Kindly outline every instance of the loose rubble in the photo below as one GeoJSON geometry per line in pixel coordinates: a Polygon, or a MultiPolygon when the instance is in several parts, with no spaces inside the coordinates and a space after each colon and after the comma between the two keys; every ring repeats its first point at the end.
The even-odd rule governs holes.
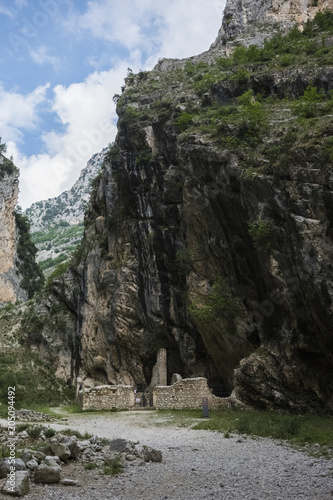
{"type": "Polygon", "coordinates": [[[19,420],[23,422],[32,422],[51,421],[55,421],[58,419],[56,418],[44,413],[26,409],[21,409],[16,411],[16,420],[19,420]]]}
{"type": "MultiPolygon", "coordinates": [[[[126,468],[125,462],[129,462],[133,465],[140,465],[144,462],[162,462],[162,452],[145,446],[140,447],[138,442],[133,442],[122,439],[108,440],[101,440],[96,435],[88,439],[79,439],[74,435],[58,433],[49,438],[45,437],[49,429],[45,427],[40,433],[38,439],[31,438],[28,432],[24,431],[17,433],[17,451],[21,458],[15,458],[15,467],[9,458],[0,459],[0,478],[8,478],[2,488],[2,493],[10,495],[21,496],[28,494],[31,483],[48,485],[57,484],[64,486],[79,486],[79,482],[75,478],[61,477],[64,467],[74,461],[81,465],[83,469],[102,469],[106,465],[110,465],[115,458],[122,464],[121,468],[126,468]],[[15,472],[13,476],[8,476],[14,467],[15,472]]],[[[8,439],[6,427],[1,427],[0,432],[0,441],[4,448],[8,439]]]]}

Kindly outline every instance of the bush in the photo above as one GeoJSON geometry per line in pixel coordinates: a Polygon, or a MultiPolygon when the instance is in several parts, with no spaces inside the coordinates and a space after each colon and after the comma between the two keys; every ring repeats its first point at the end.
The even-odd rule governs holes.
{"type": "Polygon", "coordinates": [[[69,262],[67,261],[57,265],[56,269],[53,271],[47,279],[45,284],[46,288],[49,288],[55,278],[64,274],[68,268],[69,264],[69,262]]]}
{"type": "Polygon", "coordinates": [[[28,298],[31,299],[35,293],[42,289],[44,282],[44,276],[42,271],[36,262],[37,249],[31,238],[30,231],[30,223],[27,217],[22,214],[18,209],[15,214],[16,225],[18,229],[18,236],[17,255],[18,259],[17,262],[18,272],[22,275],[21,286],[28,294],[28,298]]]}
{"type": "Polygon", "coordinates": [[[105,464],[104,470],[104,474],[113,476],[118,475],[118,474],[123,472],[123,467],[122,456],[120,455],[115,456],[117,457],[111,458],[105,458],[104,462],[105,464]]]}
{"type": "Polygon", "coordinates": [[[195,320],[201,323],[218,323],[222,320],[231,321],[239,310],[239,307],[236,299],[232,297],[224,278],[219,278],[214,284],[211,291],[205,299],[202,305],[192,304],[189,309],[190,316],[195,320]]]}
{"type": "Polygon", "coordinates": [[[273,222],[269,219],[261,219],[249,225],[249,229],[248,231],[250,235],[253,242],[254,247],[258,250],[270,251],[271,245],[271,238],[273,227],[273,222]]]}
{"type": "Polygon", "coordinates": [[[46,438],[50,438],[53,437],[56,433],[56,431],[52,428],[48,428],[44,430],[44,434],[46,438]]]}
{"type": "Polygon", "coordinates": [[[28,427],[27,432],[29,436],[30,437],[34,440],[37,440],[40,436],[41,433],[44,427],[36,425],[38,426],[28,427]]]}
{"type": "Polygon", "coordinates": [[[250,76],[250,73],[245,69],[239,69],[238,72],[231,76],[230,80],[233,81],[234,81],[240,84],[245,84],[248,80],[250,76]]]}
{"type": "Polygon", "coordinates": [[[292,110],[301,117],[308,118],[314,117],[317,113],[317,104],[321,102],[325,97],[323,91],[318,91],[317,87],[309,84],[304,92],[303,96],[293,103],[292,104],[292,110]]]}
{"type": "Polygon", "coordinates": [[[187,130],[192,123],[194,115],[192,114],[190,114],[184,111],[174,122],[179,132],[183,132],[183,131],[187,130]]]}
{"type": "Polygon", "coordinates": [[[96,463],[90,462],[89,462],[84,465],[84,466],[86,470],[93,470],[97,468],[98,467],[96,463]]]}

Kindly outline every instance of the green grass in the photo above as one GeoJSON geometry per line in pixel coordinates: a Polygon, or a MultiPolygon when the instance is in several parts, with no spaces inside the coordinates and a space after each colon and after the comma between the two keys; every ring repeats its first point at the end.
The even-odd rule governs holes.
{"type": "Polygon", "coordinates": [[[97,465],[96,463],[88,462],[90,463],[86,463],[84,466],[85,469],[88,470],[93,470],[99,467],[97,465]]]}
{"type": "Polygon", "coordinates": [[[313,415],[293,415],[251,410],[221,410],[219,411],[210,411],[210,418],[196,424],[192,429],[217,431],[227,433],[233,432],[255,436],[268,437],[279,439],[287,440],[293,444],[303,445],[308,444],[318,444],[321,446],[333,446],[333,417],[328,415],[319,416],[313,415]]]}
{"type": "Polygon", "coordinates": [[[115,476],[123,472],[123,467],[122,456],[120,455],[115,456],[117,457],[111,458],[106,458],[104,461],[105,464],[104,469],[104,474],[107,475],[115,476]]]}
{"type": "Polygon", "coordinates": [[[76,404],[72,403],[74,404],[62,405],[60,409],[63,412],[71,414],[82,413],[83,413],[83,411],[80,405],[76,404]]]}
{"type": "Polygon", "coordinates": [[[79,439],[83,440],[87,440],[90,439],[93,435],[87,432],[86,432],[83,434],[78,431],[73,429],[68,428],[66,429],[61,431],[62,434],[70,436],[75,436],[79,439]]]}

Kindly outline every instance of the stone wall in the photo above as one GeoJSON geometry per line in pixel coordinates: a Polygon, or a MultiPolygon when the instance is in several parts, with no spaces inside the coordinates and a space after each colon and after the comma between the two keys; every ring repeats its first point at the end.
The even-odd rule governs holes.
{"type": "Polygon", "coordinates": [[[98,386],[90,389],[86,389],[79,391],[77,402],[81,405],[83,410],[111,410],[112,408],[123,409],[130,409],[134,407],[134,388],[131,386],[123,386],[119,385],[115,386],[104,385],[102,386],[98,386]]]}
{"type": "Polygon", "coordinates": [[[208,403],[209,409],[227,408],[231,407],[231,403],[230,398],[219,398],[212,394],[212,390],[208,387],[206,378],[202,377],[198,378],[183,379],[170,386],[159,386],[154,389],[153,398],[153,403],[156,409],[202,409],[202,398],[208,398],[208,403]]]}
{"type": "MultiPolygon", "coordinates": [[[[208,398],[209,409],[227,408],[231,407],[231,402],[230,398],[219,398],[212,394],[212,390],[208,387],[206,378],[201,378],[183,379],[170,386],[159,386],[154,389],[153,394],[153,406],[157,409],[202,409],[202,398],[208,398]]],[[[103,385],[92,388],[79,391],[76,401],[81,406],[84,411],[93,410],[111,410],[112,408],[123,409],[135,409],[135,399],[134,388],[131,386],[115,385],[111,386],[107,385],[103,385]]]]}

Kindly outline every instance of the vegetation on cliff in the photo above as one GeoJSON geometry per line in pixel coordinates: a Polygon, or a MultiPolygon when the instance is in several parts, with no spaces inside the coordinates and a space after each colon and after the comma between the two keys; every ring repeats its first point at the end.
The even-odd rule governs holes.
{"type": "MultiPolygon", "coordinates": [[[[61,266],[47,284],[46,296],[25,319],[29,339],[70,353],[72,374],[78,371],[101,382],[149,384],[157,346],[168,348],[168,377],[176,372],[184,376],[204,373],[213,387],[228,395],[235,386],[240,400],[259,408],[309,412],[333,411],[329,374],[332,368],[331,259],[332,220],[331,179],[333,152],[332,46],[330,41],[333,30],[332,14],[328,12],[316,16],[301,33],[296,27],[285,36],[279,34],[266,43],[263,48],[238,46],[231,57],[214,60],[161,62],[152,72],[128,73],[123,94],[115,97],[119,116],[117,141],[108,153],[100,174],[93,183],[90,204],[84,224],[85,236],[70,266],[61,266]],[[65,318],[69,334],[63,335],[65,323],[60,320],[65,318]],[[52,325],[46,320],[52,309],[52,325]]],[[[52,362],[57,363],[57,354],[52,353],[52,362]]]]}
{"type": "Polygon", "coordinates": [[[22,275],[21,286],[27,293],[30,300],[35,293],[41,290],[43,286],[44,280],[43,272],[42,271],[36,262],[37,249],[32,240],[30,232],[30,224],[28,218],[22,214],[20,210],[16,210],[15,215],[16,224],[18,231],[17,258],[17,264],[18,272],[22,275]]]}

